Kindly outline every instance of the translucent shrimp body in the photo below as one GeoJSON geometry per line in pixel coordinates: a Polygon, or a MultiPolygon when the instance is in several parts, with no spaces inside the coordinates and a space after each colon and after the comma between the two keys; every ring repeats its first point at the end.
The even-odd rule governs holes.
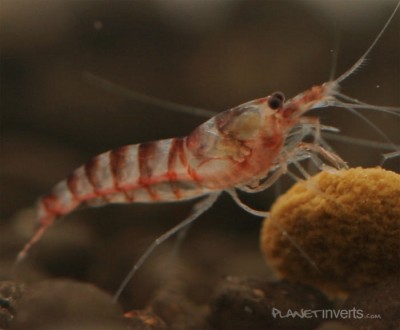
{"type": "Polygon", "coordinates": [[[241,202],[235,192],[235,188],[248,192],[258,192],[271,186],[286,170],[287,164],[308,157],[313,157],[318,154],[329,160],[335,166],[344,167],[345,163],[336,155],[320,145],[320,125],[317,118],[304,116],[309,110],[328,106],[361,107],[373,109],[380,108],[356,102],[339,93],[339,83],[351,75],[363,62],[392,19],[400,4],[399,3],[383,29],[364,55],[347,71],[335,80],[311,88],[286,101],[280,92],[245,103],[216,115],[198,127],[188,136],[125,146],[100,154],[75,170],[66,178],[56,185],[50,193],[39,199],[37,209],[37,228],[33,236],[18,255],[17,261],[21,261],[56,219],[71,212],[81,205],[99,205],[111,203],[154,202],[173,202],[203,197],[204,199],[196,203],[190,215],[179,224],[155,240],[132,269],[116,294],[115,300],[133,275],[155,248],[167,239],[191,223],[201,214],[211,207],[221,193],[225,191],[230,194],[240,207],[256,215],[266,216],[267,212],[253,210],[241,202]],[[314,137],[314,143],[305,143],[301,140],[311,132],[314,137]],[[346,103],[340,99],[349,100],[352,103],[346,103]]]}

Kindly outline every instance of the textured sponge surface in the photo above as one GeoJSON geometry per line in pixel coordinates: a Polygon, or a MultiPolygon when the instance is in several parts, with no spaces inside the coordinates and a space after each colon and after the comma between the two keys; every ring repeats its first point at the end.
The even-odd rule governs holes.
{"type": "Polygon", "coordinates": [[[270,218],[265,220],[261,233],[261,248],[268,262],[280,277],[313,285],[332,295],[339,296],[370,284],[377,283],[381,278],[400,273],[400,175],[380,168],[354,168],[335,172],[322,172],[307,181],[297,183],[276,201],[271,210],[270,218]]]}

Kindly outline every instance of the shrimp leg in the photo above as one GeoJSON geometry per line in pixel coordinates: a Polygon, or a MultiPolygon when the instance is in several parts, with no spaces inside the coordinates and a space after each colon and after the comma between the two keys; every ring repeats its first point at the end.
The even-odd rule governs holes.
{"type": "Polygon", "coordinates": [[[181,230],[185,228],[195,221],[198,217],[210,208],[215,202],[219,196],[221,192],[220,191],[210,194],[204,199],[198,202],[194,205],[190,214],[187,218],[157,238],[153,242],[146,250],[139,259],[134,265],[119,287],[115,294],[113,298],[113,302],[117,302],[121,294],[133,276],[155,249],[165,241],[177,233],[181,230]]]}
{"type": "Polygon", "coordinates": [[[249,193],[255,193],[260,192],[265,190],[274,184],[282,175],[286,173],[287,169],[287,166],[285,162],[282,162],[279,168],[269,177],[263,182],[260,184],[254,187],[248,186],[241,186],[237,188],[240,190],[249,193]]]}
{"type": "Polygon", "coordinates": [[[247,212],[256,216],[263,217],[267,217],[269,216],[269,212],[256,210],[243,203],[240,199],[235,189],[226,189],[225,191],[229,194],[238,206],[247,212]]]}
{"type": "Polygon", "coordinates": [[[320,155],[326,159],[338,169],[343,169],[348,167],[345,161],[336,154],[327,150],[319,145],[311,143],[301,142],[298,146],[299,149],[306,152],[306,153],[310,154],[311,159],[315,159],[314,155],[311,152],[316,153],[320,155]]]}

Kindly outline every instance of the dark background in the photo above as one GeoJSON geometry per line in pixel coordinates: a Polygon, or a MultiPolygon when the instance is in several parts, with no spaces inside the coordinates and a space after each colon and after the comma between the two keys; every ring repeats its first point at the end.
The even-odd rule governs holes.
{"type": "MultiPolygon", "coordinates": [[[[339,51],[336,76],[350,67],[368,48],[396,5],[396,1],[172,1],[4,1],[0,3],[1,80],[1,129],[0,208],[1,224],[0,258],[1,276],[6,278],[13,258],[30,234],[34,216],[29,210],[37,198],[74,169],[94,155],[118,146],[189,134],[204,118],[178,113],[136,101],[100,87],[83,78],[86,71],[129,89],[172,101],[218,112],[281,89],[289,98],[311,86],[328,80],[332,69],[332,50],[339,51]]],[[[190,208],[190,203],[172,205],[118,205],[75,212],[49,231],[41,243],[34,249],[21,278],[31,280],[52,276],[71,277],[88,281],[113,292],[134,261],[154,238],[184,218],[190,208]]],[[[166,269],[179,267],[182,281],[196,300],[204,300],[222,274],[271,277],[258,250],[259,219],[245,214],[225,196],[193,228],[181,249],[180,267],[167,260],[173,242],[163,245],[133,280],[125,298],[134,292],[130,305],[142,306],[166,276],[166,269]]],[[[390,106],[400,106],[400,17],[399,12],[371,54],[366,65],[341,85],[344,93],[369,103],[390,106]]],[[[318,112],[324,124],[340,127],[343,135],[383,142],[382,137],[356,117],[341,109],[325,109],[318,112]]],[[[384,149],[332,141],[331,145],[352,166],[376,166],[381,162],[384,149]]],[[[399,143],[399,117],[363,111],[395,143],[399,143]]],[[[275,197],[275,188],[263,194],[244,199],[257,208],[267,210],[275,197]]],[[[399,169],[399,157],[385,164],[387,168],[399,169]]],[[[285,180],[283,189],[293,182],[285,180]]]]}

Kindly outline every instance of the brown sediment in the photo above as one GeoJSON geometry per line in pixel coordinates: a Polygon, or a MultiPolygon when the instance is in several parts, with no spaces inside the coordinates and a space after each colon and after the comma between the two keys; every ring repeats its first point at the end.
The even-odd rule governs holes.
{"type": "Polygon", "coordinates": [[[210,305],[210,312],[209,321],[215,330],[270,329],[290,330],[293,329],[315,329],[323,320],[317,317],[298,318],[284,316],[288,311],[315,310],[323,310],[332,308],[331,302],[321,293],[317,290],[311,287],[298,284],[290,283],[286,281],[274,282],[268,282],[252,278],[240,277],[227,277],[219,286],[216,294],[210,305]]]}
{"type": "Polygon", "coordinates": [[[400,175],[380,168],[355,168],[334,173],[323,172],[307,181],[298,183],[276,201],[271,210],[270,218],[265,221],[261,234],[261,248],[268,262],[275,270],[280,277],[299,282],[311,284],[332,295],[339,296],[378,282],[383,278],[399,273],[400,269],[400,175]],[[288,233],[289,238],[282,234],[283,230],[288,233]]]}

